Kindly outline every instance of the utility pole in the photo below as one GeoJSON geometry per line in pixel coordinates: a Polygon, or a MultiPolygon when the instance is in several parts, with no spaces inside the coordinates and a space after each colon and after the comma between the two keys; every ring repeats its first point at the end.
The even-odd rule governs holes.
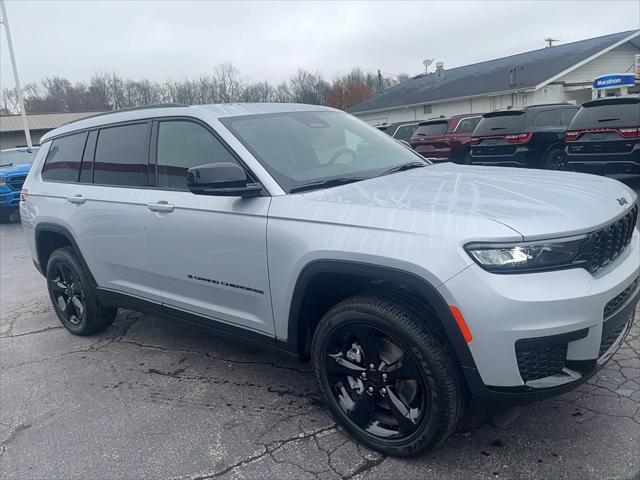
{"type": "Polygon", "coordinates": [[[23,97],[18,74],[10,31],[4,0],[0,0],[0,7],[2,15],[1,23],[3,24],[5,29],[9,51],[13,71],[18,102],[19,107],[28,148],[30,151],[32,148],[32,142],[25,110],[23,97]]]}

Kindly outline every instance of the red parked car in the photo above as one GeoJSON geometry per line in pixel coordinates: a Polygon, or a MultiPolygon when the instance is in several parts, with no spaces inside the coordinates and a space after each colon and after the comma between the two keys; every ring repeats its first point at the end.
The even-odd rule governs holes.
{"type": "Polygon", "coordinates": [[[465,157],[469,150],[469,143],[476,126],[482,118],[483,113],[474,113],[453,116],[449,118],[442,117],[421,122],[409,141],[412,148],[423,156],[443,161],[451,161],[457,163],[463,163],[465,157]]]}

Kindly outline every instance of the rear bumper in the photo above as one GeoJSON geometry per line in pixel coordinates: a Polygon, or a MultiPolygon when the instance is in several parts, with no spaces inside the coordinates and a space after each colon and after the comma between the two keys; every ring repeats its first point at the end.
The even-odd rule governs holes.
{"type": "Polygon", "coordinates": [[[566,158],[567,164],[576,170],[598,173],[619,173],[640,174],[640,148],[637,148],[628,153],[618,154],[590,154],[578,155],[566,153],[566,158]]]}
{"type": "Polygon", "coordinates": [[[570,390],[585,382],[607,363],[624,340],[632,324],[634,312],[640,298],[640,239],[637,230],[631,243],[623,255],[595,276],[581,269],[529,274],[507,275],[490,274],[474,264],[439,288],[448,303],[459,307],[474,337],[469,346],[475,364],[462,369],[473,396],[480,400],[503,403],[526,403],[552,397],[570,390]]]}
{"type": "Polygon", "coordinates": [[[497,165],[502,166],[529,167],[534,166],[534,163],[531,158],[532,154],[531,150],[527,147],[517,147],[513,154],[505,155],[480,155],[474,154],[474,149],[470,149],[470,159],[472,164],[477,164],[482,165],[493,166],[497,165]]]}

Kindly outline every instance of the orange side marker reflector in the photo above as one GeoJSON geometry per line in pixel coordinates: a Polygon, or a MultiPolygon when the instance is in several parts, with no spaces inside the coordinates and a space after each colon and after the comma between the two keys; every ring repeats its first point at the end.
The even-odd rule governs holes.
{"type": "Polygon", "coordinates": [[[449,306],[451,312],[464,338],[467,343],[472,343],[473,337],[465,320],[462,314],[459,309],[455,306],[449,306]]]}

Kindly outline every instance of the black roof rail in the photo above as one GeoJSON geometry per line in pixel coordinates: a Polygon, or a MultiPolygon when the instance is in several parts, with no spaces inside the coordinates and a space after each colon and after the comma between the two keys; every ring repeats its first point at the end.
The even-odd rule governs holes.
{"type": "Polygon", "coordinates": [[[160,108],[187,107],[190,105],[178,103],[160,103],[158,104],[154,104],[143,106],[131,107],[113,110],[99,113],[92,115],[68,122],[62,125],[63,126],[71,124],[80,121],[117,113],[134,111],[141,110],[160,108]]]}

